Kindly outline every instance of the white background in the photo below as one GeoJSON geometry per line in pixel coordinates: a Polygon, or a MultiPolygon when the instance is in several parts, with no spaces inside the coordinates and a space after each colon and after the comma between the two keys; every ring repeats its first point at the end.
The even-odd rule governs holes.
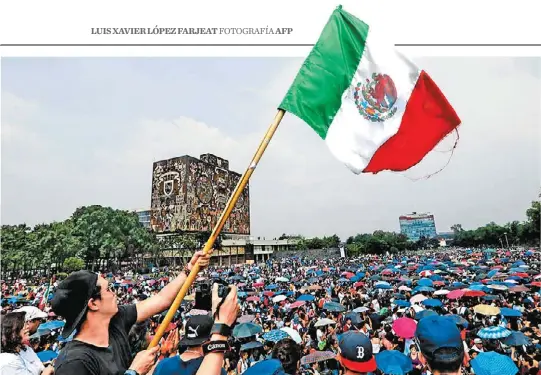
{"type": "MultiPolygon", "coordinates": [[[[315,42],[332,11],[339,4],[371,25],[383,26],[397,44],[541,44],[540,4],[537,0],[493,1],[458,0],[450,2],[427,0],[370,1],[360,0],[330,1],[326,0],[308,1],[295,0],[247,1],[113,1],[100,0],[89,2],[59,0],[55,1],[3,1],[0,12],[0,44],[165,44],[202,43],[274,43],[311,44],[315,42]],[[295,30],[289,35],[91,35],[91,27],[124,27],[155,28],[175,27],[222,27],[226,28],[257,27],[289,27],[295,30]]],[[[0,47],[2,56],[98,56],[300,56],[305,56],[311,47],[76,47],[0,47]]],[[[403,47],[411,55],[493,55],[511,55],[530,56],[541,55],[541,47],[504,47],[403,47]]]]}

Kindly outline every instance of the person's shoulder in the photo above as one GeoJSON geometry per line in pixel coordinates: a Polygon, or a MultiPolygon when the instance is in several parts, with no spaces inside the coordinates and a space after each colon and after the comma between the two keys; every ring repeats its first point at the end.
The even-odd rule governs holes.
{"type": "Polygon", "coordinates": [[[123,329],[128,330],[130,329],[132,325],[136,323],[137,317],[137,309],[135,304],[129,304],[123,305],[118,306],[118,311],[111,320],[111,324],[116,325],[121,325],[123,329]]]}
{"type": "Polygon", "coordinates": [[[93,350],[89,350],[84,343],[78,343],[77,341],[73,341],[67,344],[73,344],[63,348],[59,354],[55,361],[55,375],[61,375],[65,374],[88,375],[99,374],[100,372],[99,360],[93,350]]]}
{"type": "Polygon", "coordinates": [[[153,373],[155,375],[166,374],[170,374],[174,370],[178,369],[180,366],[180,358],[177,354],[176,356],[172,357],[165,358],[159,361],[153,373]]]}

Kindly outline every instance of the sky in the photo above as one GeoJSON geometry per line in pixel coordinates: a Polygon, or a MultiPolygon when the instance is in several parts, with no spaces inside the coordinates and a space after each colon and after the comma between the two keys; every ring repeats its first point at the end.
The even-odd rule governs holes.
{"type": "MultiPolygon", "coordinates": [[[[230,169],[241,173],[245,170],[303,60],[299,58],[184,58],[1,58],[1,224],[38,223],[64,220],[79,206],[97,204],[122,209],[144,209],[150,206],[152,162],[187,154],[197,157],[207,152],[230,160],[230,169]]],[[[337,234],[342,237],[379,230],[399,231],[398,216],[414,212],[433,212],[438,232],[448,231],[453,224],[460,223],[465,228],[474,228],[492,221],[502,224],[514,220],[525,220],[525,211],[537,196],[541,183],[541,59],[525,57],[427,57],[411,59],[428,72],[445,94],[462,120],[456,149],[450,154],[455,135],[448,137],[415,168],[405,173],[383,172],[377,175],[355,175],[333,157],[325,144],[311,128],[292,115],[286,115],[250,181],[251,219],[252,235],[270,238],[286,233],[316,236],[337,234]],[[427,179],[423,177],[442,169],[427,179]]]]}

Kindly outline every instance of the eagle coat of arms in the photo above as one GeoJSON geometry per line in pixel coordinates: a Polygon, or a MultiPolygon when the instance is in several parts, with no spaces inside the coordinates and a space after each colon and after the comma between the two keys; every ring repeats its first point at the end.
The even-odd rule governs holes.
{"type": "Polygon", "coordinates": [[[396,87],[391,77],[387,74],[373,73],[371,79],[366,79],[365,83],[360,82],[353,88],[353,95],[355,103],[360,113],[364,118],[373,122],[382,122],[392,117],[397,111],[396,103],[397,99],[397,92],[396,87]]]}

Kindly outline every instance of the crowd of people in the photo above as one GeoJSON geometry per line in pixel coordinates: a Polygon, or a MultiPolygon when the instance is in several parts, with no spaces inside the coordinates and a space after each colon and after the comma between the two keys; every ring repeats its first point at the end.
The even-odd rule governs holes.
{"type": "Polygon", "coordinates": [[[491,249],[477,250],[448,248],[439,251],[365,256],[354,258],[313,259],[303,256],[269,260],[265,263],[209,267],[209,257],[198,251],[182,270],[162,269],[147,275],[120,273],[77,271],[62,280],[2,280],[2,296],[0,374],[50,375],[123,374],[131,375],[216,374],[239,375],[243,374],[336,375],[364,374],[505,375],[541,374],[541,332],[541,253],[535,249],[491,249]],[[156,347],[148,347],[187,276],[197,263],[202,270],[156,347]]]}

